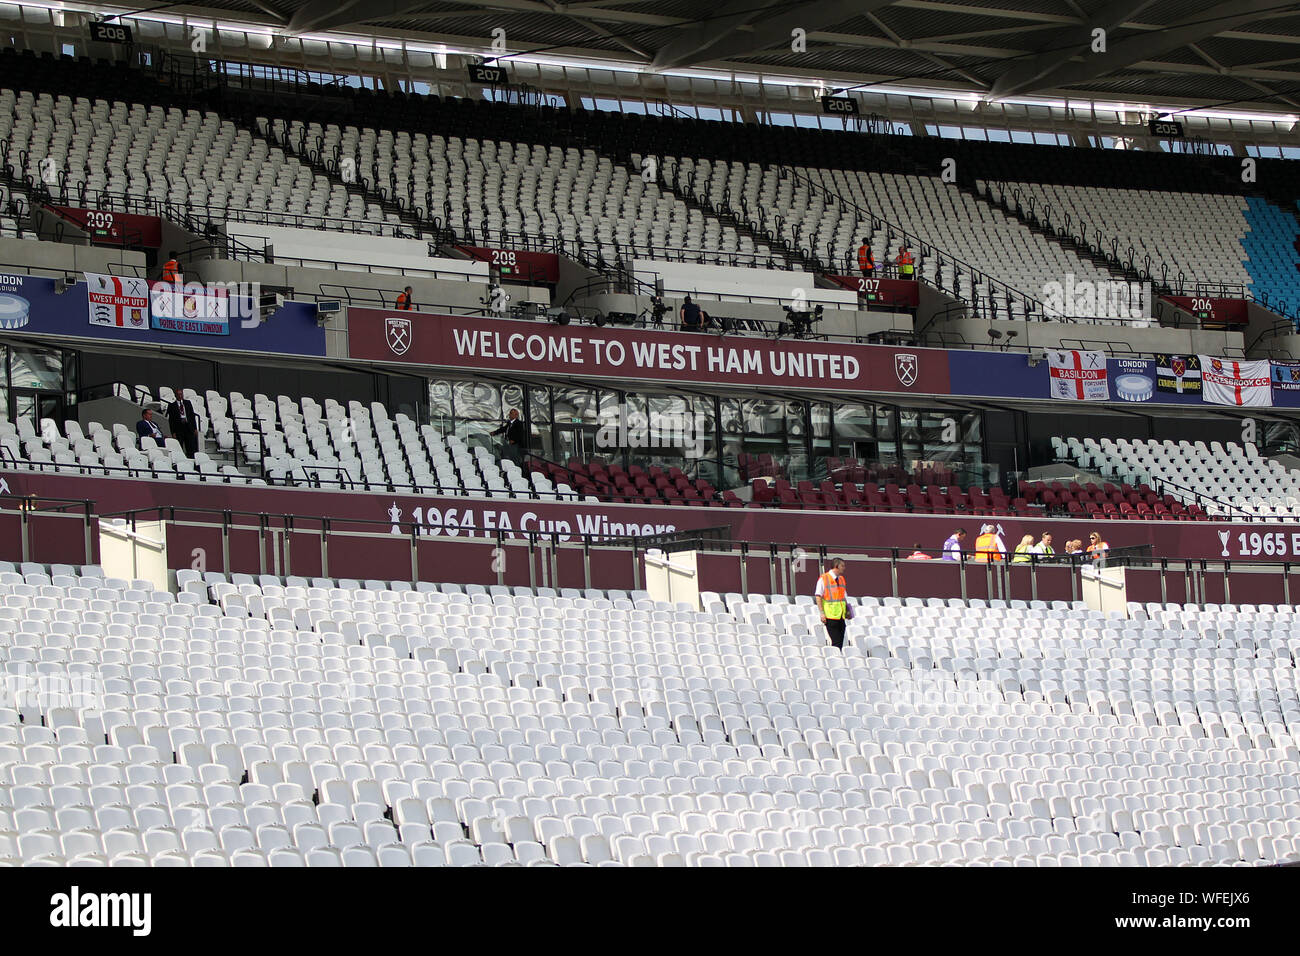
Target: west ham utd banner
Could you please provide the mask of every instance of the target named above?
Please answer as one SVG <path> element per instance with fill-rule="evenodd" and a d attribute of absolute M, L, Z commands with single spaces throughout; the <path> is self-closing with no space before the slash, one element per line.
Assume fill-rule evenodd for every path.
<path fill-rule="evenodd" d="M 1079 401 L 1105 401 L 1109 399 L 1109 389 L 1105 354 L 1100 351 L 1072 350 L 1049 350 L 1047 355 L 1050 372 L 1050 396 L 1055 399 Z"/>
<path fill-rule="evenodd" d="M 151 293 L 152 327 L 161 330 L 191 333 L 229 335 L 230 297 L 226 290 L 219 287 L 209 287 L 197 282 L 177 283 L 155 282 L 150 285 Z"/>
<path fill-rule="evenodd" d="M 149 285 L 146 279 L 88 273 L 84 273 L 87 284 L 89 319 L 91 325 L 143 330 L 149 328 Z"/>
<path fill-rule="evenodd" d="M 1201 355 L 1200 359 L 1204 401 L 1213 404 L 1239 406 L 1272 406 L 1272 378 L 1269 360 L 1239 360 Z"/>

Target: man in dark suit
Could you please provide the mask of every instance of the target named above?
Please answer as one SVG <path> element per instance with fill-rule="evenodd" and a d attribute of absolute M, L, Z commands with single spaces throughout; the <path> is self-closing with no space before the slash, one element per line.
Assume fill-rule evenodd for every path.
<path fill-rule="evenodd" d="M 187 457 L 193 458 L 198 450 L 198 427 L 193 406 L 189 400 L 184 398 L 182 387 L 175 388 L 176 400 L 167 406 L 168 423 L 172 434 L 181 445 Z"/>
<path fill-rule="evenodd" d="M 144 408 L 142 418 L 136 424 L 136 429 L 142 449 L 148 447 L 148 442 L 152 441 L 159 447 L 164 446 L 166 437 L 159 427 L 152 420 L 152 409 Z"/>
<path fill-rule="evenodd" d="M 518 409 L 513 407 L 508 414 L 507 422 L 488 434 L 495 435 L 504 435 L 501 451 L 501 459 L 511 461 L 523 468 L 523 456 L 527 442 L 527 431 Z"/>

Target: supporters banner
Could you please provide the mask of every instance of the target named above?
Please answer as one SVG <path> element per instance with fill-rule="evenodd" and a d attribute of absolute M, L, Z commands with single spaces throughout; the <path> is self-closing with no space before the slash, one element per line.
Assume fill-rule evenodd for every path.
<path fill-rule="evenodd" d="M 229 335 L 230 297 L 226 289 L 215 287 L 209 287 L 197 282 L 180 283 L 152 282 L 150 288 L 152 327 L 159 330 L 202 334 Z"/>
<path fill-rule="evenodd" d="M 1135 403 L 1142 403 L 1152 401 L 1155 395 L 1155 363 L 1150 360 L 1136 359 L 1109 359 L 1108 365 L 1110 392 L 1113 400 Z"/>
<path fill-rule="evenodd" d="M 1272 381 L 1272 386 L 1275 392 L 1283 392 L 1300 393 L 1300 362 L 1292 361 L 1275 361 L 1271 363 Z"/>
<path fill-rule="evenodd" d="M 822 391 L 872 391 L 950 395 L 948 353 L 940 350 L 800 339 L 775 339 L 653 330 L 564 326 L 530 321 L 350 308 L 348 312 L 348 340 L 350 358 L 464 369 L 550 374 L 581 380 L 607 378 L 763 387 L 812 388 Z"/>
<path fill-rule="evenodd" d="M 1078 401 L 1108 401 L 1109 392 L 1106 357 L 1102 351 L 1080 350 L 1049 350 L 1047 354 L 1050 377 L 1050 396 L 1055 399 Z"/>
<path fill-rule="evenodd" d="M 1204 401 L 1213 404 L 1239 406 L 1272 406 L 1272 376 L 1269 360 L 1239 360 L 1201 355 L 1200 359 Z"/>
<path fill-rule="evenodd" d="M 86 273 L 89 320 L 90 325 L 142 330 L 149 328 L 149 285 L 146 279 Z"/>
<path fill-rule="evenodd" d="M 1273 361 L 1271 365 L 1273 402 L 1275 406 L 1294 408 L 1300 407 L 1300 361 Z"/>
<path fill-rule="evenodd" d="M 1167 394 L 1188 395 L 1192 394 L 1199 395 L 1202 391 L 1201 358 L 1197 355 L 1156 354 L 1156 387 L 1159 392 Z"/>

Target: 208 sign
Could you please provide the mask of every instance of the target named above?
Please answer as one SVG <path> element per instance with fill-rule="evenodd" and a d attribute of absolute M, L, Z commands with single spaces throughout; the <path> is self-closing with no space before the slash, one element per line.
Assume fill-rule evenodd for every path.
<path fill-rule="evenodd" d="M 123 24 L 103 21 L 90 21 L 90 32 L 92 41 L 120 44 L 131 44 L 133 39 L 131 28 Z"/>

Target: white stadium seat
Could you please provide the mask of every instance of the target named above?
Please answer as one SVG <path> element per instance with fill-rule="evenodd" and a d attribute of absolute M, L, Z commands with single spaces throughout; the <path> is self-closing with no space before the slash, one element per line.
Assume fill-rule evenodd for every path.
<path fill-rule="evenodd" d="M 1074 605 L 876 601 L 842 653 L 828 647 L 812 606 L 757 598 L 699 613 L 638 597 L 623 611 L 590 597 L 477 590 L 451 606 L 440 591 L 398 591 L 346 581 L 184 575 L 204 604 L 191 604 L 75 569 L 31 566 L 25 578 L 65 583 L 1 583 L 0 666 L 13 685 L 35 660 L 95 675 L 94 707 L 74 706 L 36 694 L 23 713 L 0 713 L 0 863 L 341 866 L 584 865 L 1202 865 L 1275 862 L 1300 857 L 1300 712 L 1295 665 L 1299 631 L 1293 606 L 1133 606 L 1127 620 Z M 307 629 L 286 628 L 274 610 L 288 605 L 330 610 Z M 113 625 L 81 595 L 89 588 L 112 599 Z M 72 639 L 57 624 L 75 622 Z"/>

